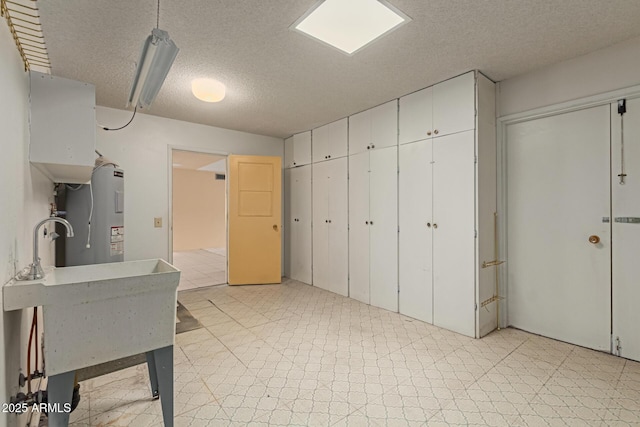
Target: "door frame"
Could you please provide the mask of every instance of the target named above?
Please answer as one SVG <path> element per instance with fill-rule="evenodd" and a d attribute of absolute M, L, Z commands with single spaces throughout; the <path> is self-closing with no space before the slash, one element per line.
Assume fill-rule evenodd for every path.
<path fill-rule="evenodd" d="M 168 225 L 167 229 L 168 237 L 168 261 L 171 265 L 173 262 L 173 150 L 186 151 L 201 154 L 217 155 L 218 156 L 225 157 L 225 164 L 228 164 L 227 160 L 230 153 L 197 147 L 192 147 L 177 145 L 168 145 L 167 148 L 168 151 L 167 156 L 168 161 L 167 165 L 168 187 Z M 227 247 L 228 245 L 228 206 L 227 202 L 228 198 L 228 187 L 225 182 L 225 222 Z M 229 172 L 227 171 L 225 175 Z"/>
<path fill-rule="evenodd" d="M 508 236 L 507 221 L 508 217 L 507 204 L 507 147 L 506 130 L 509 125 L 518 123 L 557 115 L 603 105 L 608 105 L 622 98 L 631 99 L 640 98 L 640 85 L 629 87 L 577 99 L 504 116 L 496 118 L 497 168 L 497 199 L 499 260 L 507 260 L 498 270 L 499 280 L 499 294 L 502 299 L 498 300 L 500 315 L 498 322 L 498 328 L 508 327 L 509 323 L 507 315 L 508 293 L 508 271 L 509 265 L 507 256 L 508 252 L 507 244 Z"/>

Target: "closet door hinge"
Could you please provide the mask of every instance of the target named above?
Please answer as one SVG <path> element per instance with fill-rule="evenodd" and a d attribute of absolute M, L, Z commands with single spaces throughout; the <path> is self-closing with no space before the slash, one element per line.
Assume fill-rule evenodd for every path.
<path fill-rule="evenodd" d="M 475 156 L 474 159 L 474 163 L 477 164 L 478 162 L 478 156 Z"/>
<path fill-rule="evenodd" d="M 475 307 L 474 311 L 477 311 L 478 307 L 478 305 L 479 304 L 475 303 Z"/>
<path fill-rule="evenodd" d="M 478 233 L 477 230 L 474 230 L 474 238 L 477 238 L 478 237 Z"/>
<path fill-rule="evenodd" d="M 618 336 L 614 338 L 612 334 L 611 336 L 611 353 L 618 356 L 621 356 L 621 349 L 622 349 L 620 337 Z"/>

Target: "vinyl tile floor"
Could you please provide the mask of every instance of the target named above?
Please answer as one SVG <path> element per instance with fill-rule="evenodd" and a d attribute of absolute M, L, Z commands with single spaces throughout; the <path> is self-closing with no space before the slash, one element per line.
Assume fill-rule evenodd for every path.
<path fill-rule="evenodd" d="M 494 332 L 479 341 L 291 280 L 278 285 L 230 287 L 226 285 L 179 292 L 179 300 L 205 327 L 175 336 L 175 426 L 518 426 L 640 426 L 640 363 L 601 353 L 509 328 Z M 73 426 L 161 426 L 162 422 L 160 402 L 151 399 L 146 365 L 140 365 L 80 383 L 82 401 L 71 417 Z"/>
<path fill-rule="evenodd" d="M 226 252 L 224 248 L 214 248 L 210 249 L 202 249 L 187 251 L 173 252 L 173 265 L 181 270 L 181 277 L 179 287 L 179 291 L 217 285 L 226 283 Z"/>

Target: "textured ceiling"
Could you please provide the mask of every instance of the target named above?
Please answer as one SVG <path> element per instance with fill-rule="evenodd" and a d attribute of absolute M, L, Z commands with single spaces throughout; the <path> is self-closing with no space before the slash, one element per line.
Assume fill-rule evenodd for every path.
<path fill-rule="evenodd" d="M 310 129 L 387 101 L 472 69 L 479 69 L 496 82 L 543 66 L 605 47 L 640 34 L 640 0 L 389 0 L 392 4 L 412 18 L 411 22 L 350 57 L 288 28 L 317 0 L 162 0 L 160 8 L 160 28 L 166 30 L 181 50 L 156 100 L 147 113 L 159 116 L 279 137 Z M 41 18 L 53 68 L 51 74 L 96 84 L 98 105 L 123 109 L 142 44 L 156 23 L 156 0 L 39 0 Z M 196 77 L 212 77 L 227 84 L 227 98 L 218 104 L 206 104 L 192 97 L 189 83 Z"/>

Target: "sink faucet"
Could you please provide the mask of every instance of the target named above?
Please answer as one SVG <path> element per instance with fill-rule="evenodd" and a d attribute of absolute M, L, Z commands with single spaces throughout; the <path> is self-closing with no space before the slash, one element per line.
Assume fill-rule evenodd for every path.
<path fill-rule="evenodd" d="M 38 247 L 39 247 L 38 240 L 38 233 L 41 226 L 50 221 L 61 223 L 67 228 L 67 237 L 74 237 L 73 226 L 65 219 L 53 215 L 41 221 L 34 227 L 33 240 L 33 261 L 29 268 L 29 272 L 25 274 L 20 274 L 18 277 L 19 280 L 37 280 L 43 278 L 44 274 L 40 261 Z"/>

